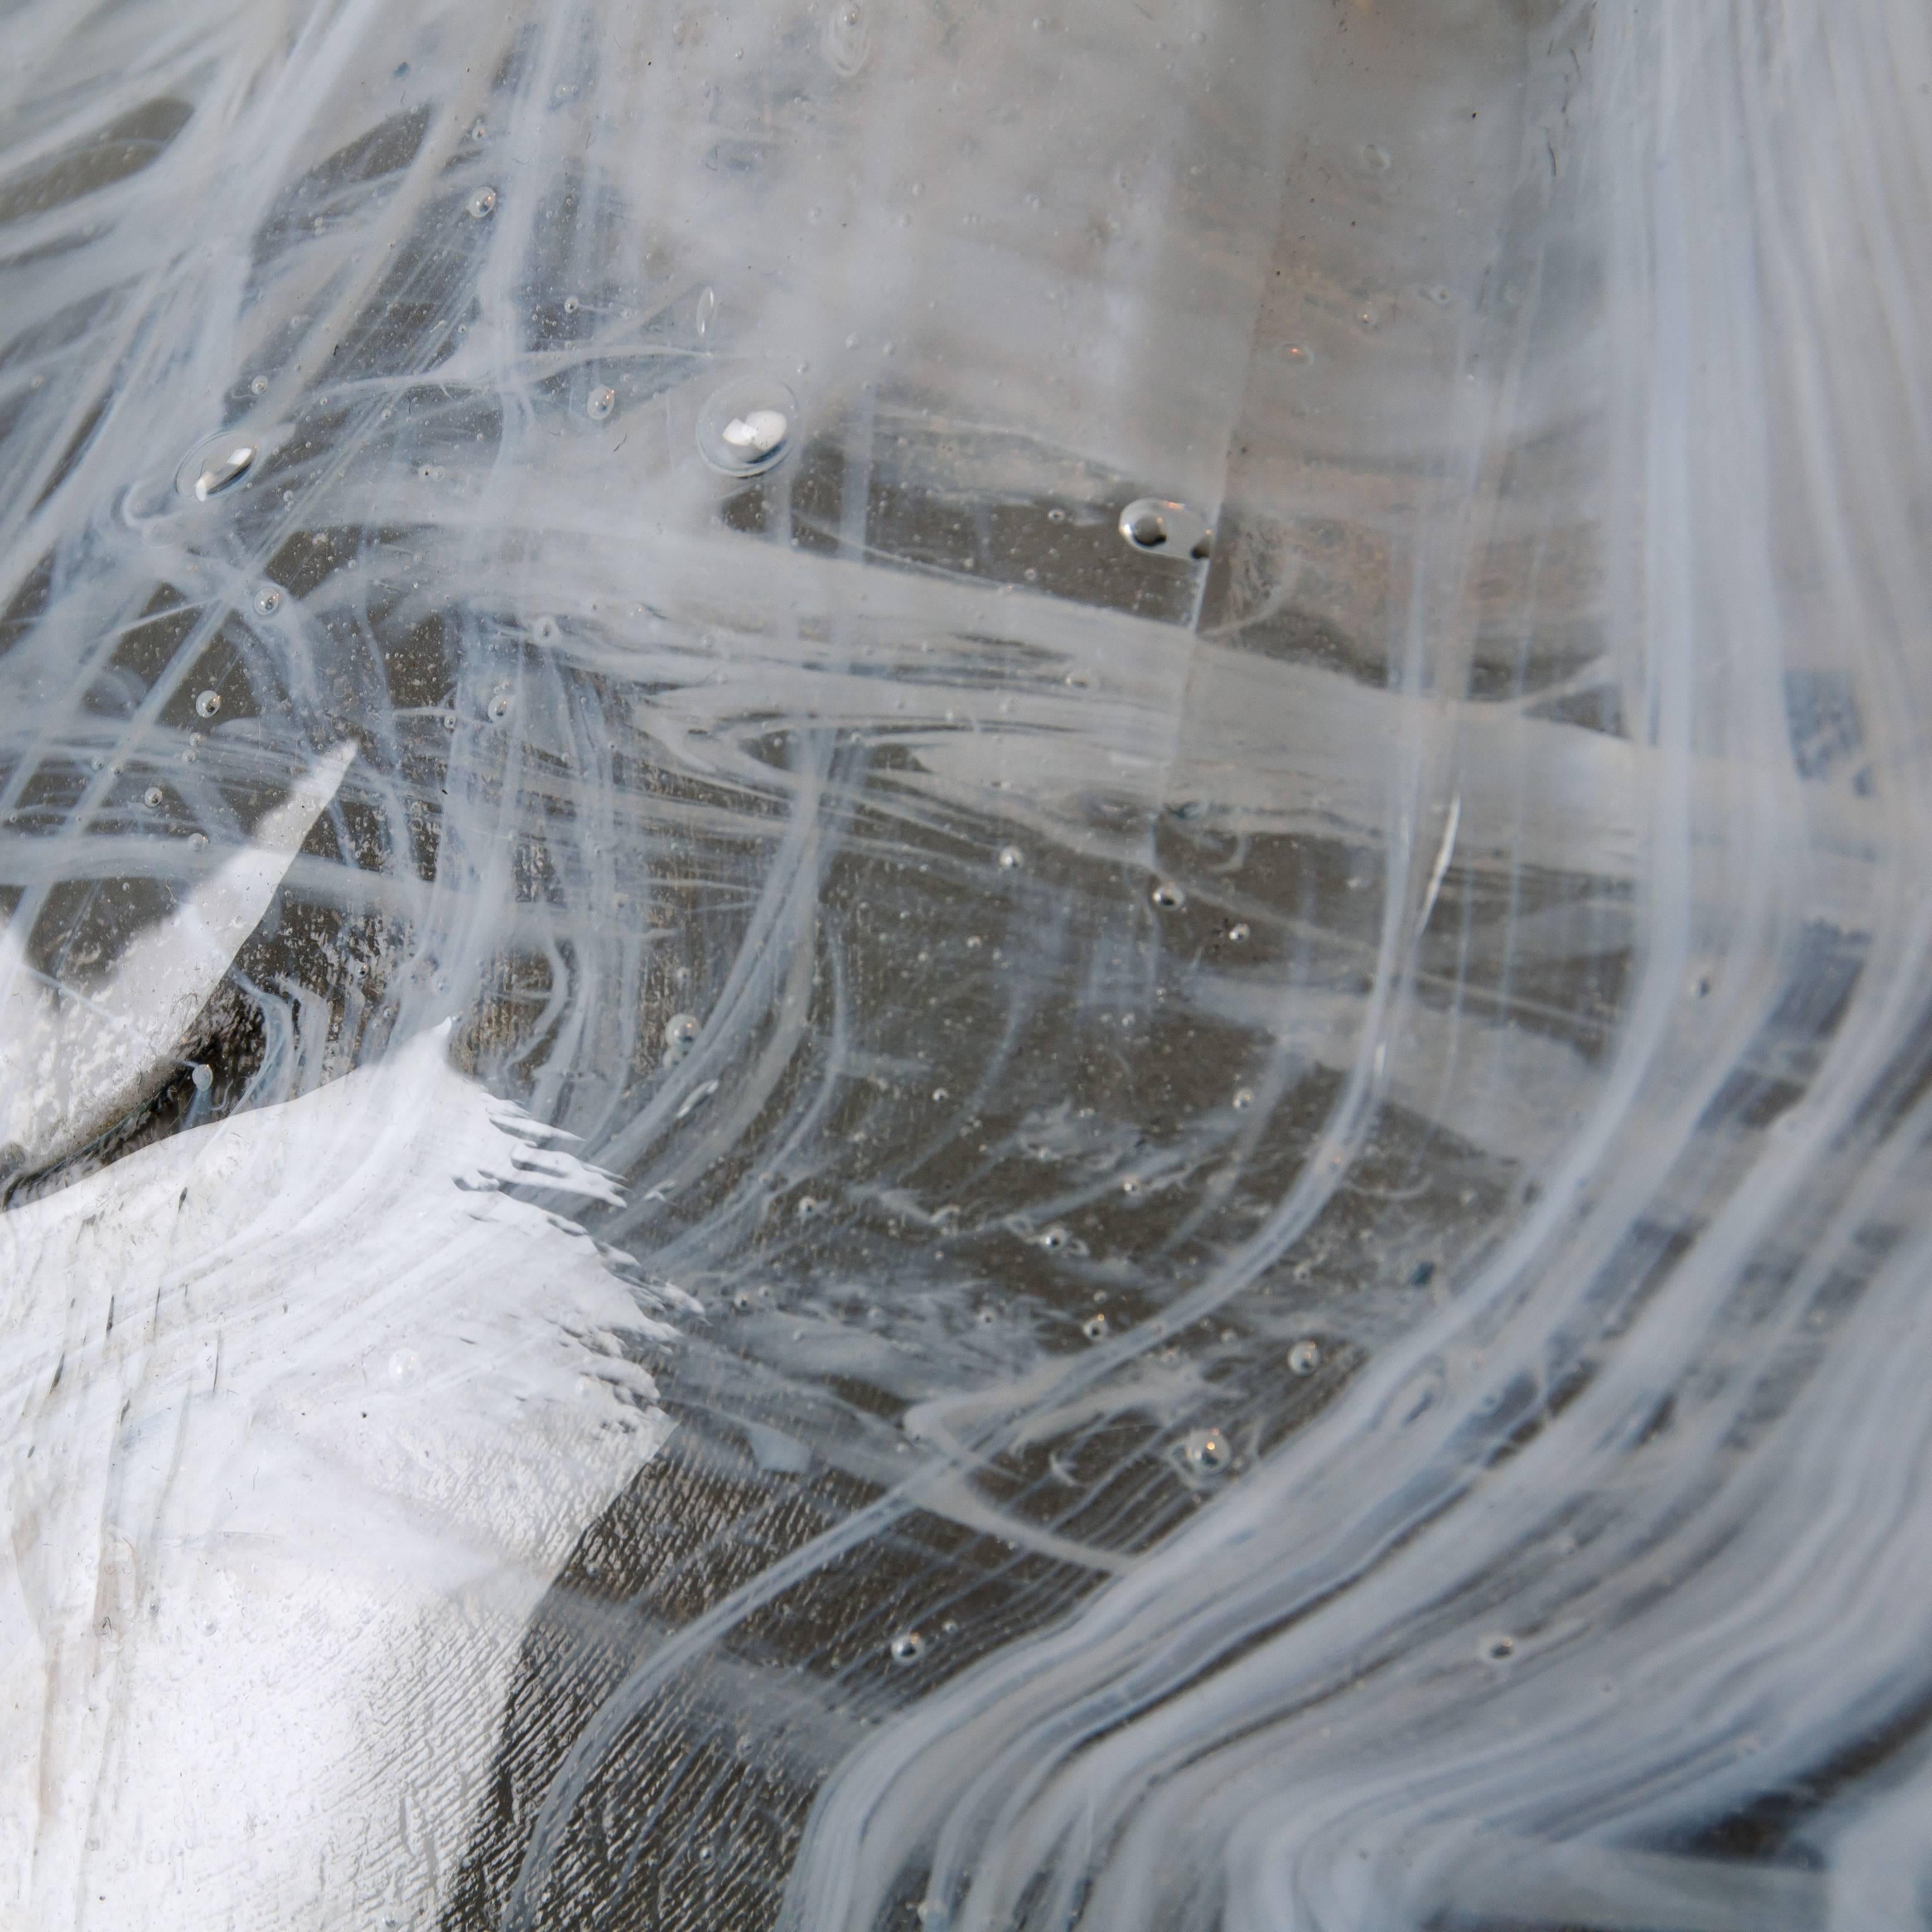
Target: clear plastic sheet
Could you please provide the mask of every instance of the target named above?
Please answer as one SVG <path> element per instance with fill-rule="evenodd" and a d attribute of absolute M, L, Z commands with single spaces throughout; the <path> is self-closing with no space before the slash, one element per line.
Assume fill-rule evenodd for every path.
<path fill-rule="evenodd" d="M 0 1927 L 833 1932 L 1862 1932 L 1932 1924 L 1928 1089 L 1932 20 L 1906 0 L 11 0 L 0 99 Z"/>

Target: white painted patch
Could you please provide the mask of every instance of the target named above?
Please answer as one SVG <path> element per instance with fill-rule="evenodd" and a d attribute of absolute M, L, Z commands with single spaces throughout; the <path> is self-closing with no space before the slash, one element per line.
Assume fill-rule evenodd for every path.
<path fill-rule="evenodd" d="M 428 1924 L 464 1840 L 524 1624 L 575 1540 L 668 1434 L 649 1378 L 614 1352 L 614 1330 L 662 1332 L 573 1226 L 499 1190 L 514 1184 L 612 1201 L 612 1185 L 524 1114 L 449 1069 L 443 1028 L 323 1090 L 154 1145 L 62 1192 L 0 1217 L 0 1925 L 209 1931 Z"/>

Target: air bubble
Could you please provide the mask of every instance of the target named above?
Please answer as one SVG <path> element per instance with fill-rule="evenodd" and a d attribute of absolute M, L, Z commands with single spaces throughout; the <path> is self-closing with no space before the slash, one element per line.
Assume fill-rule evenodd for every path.
<path fill-rule="evenodd" d="M 1024 863 L 1024 855 L 1016 846 L 1008 845 L 1001 848 L 998 856 L 998 863 L 1002 869 L 1012 870 L 1019 868 Z"/>
<path fill-rule="evenodd" d="M 694 1016 L 688 1012 L 673 1015 L 666 1022 L 663 1030 L 663 1038 L 668 1048 L 687 1048 L 695 1043 L 701 1031 L 700 1023 Z"/>
<path fill-rule="evenodd" d="M 562 304 L 564 312 L 568 314 L 574 314 L 578 311 L 580 305 L 578 299 L 574 295 L 566 298 Z"/>
<path fill-rule="evenodd" d="M 1150 897 L 1155 906 L 1165 909 L 1178 909 L 1186 904 L 1186 895 L 1182 887 L 1173 881 L 1164 880 L 1156 884 L 1151 890 Z"/>
<path fill-rule="evenodd" d="M 202 502 L 233 486 L 248 472 L 258 453 L 257 446 L 244 437 L 229 435 L 209 440 L 190 454 L 177 472 L 177 488 L 180 493 Z"/>
<path fill-rule="evenodd" d="M 536 618 L 532 626 L 532 635 L 534 641 L 541 644 L 549 645 L 556 644 L 561 635 L 560 628 L 555 617 L 542 614 Z"/>
<path fill-rule="evenodd" d="M 866 63 L 871 50 L 870 34 L 864 10 L 854 0 L 836 0 L 823 31 L 822 44 L 824 58 L 836 73 L 848 76 L 856 74 Z"/>
<path fill-rule="evenodd" d="M 1181 1462 L 1190 1473 L 1203 1475 L 1217 1475 L 1225 1472 L 1232 1462 L 1232 1453 L 1227 1440 L 1218 1430 L 1209 1429 L 1191 1432 L 1180 1444 Z"/>
<path fill-rule="evenodd" d="M 150 809 L 159 808 L 164 803 L 164 794 L 159 786 L 149 786 L 143 794 L 143 802 Z"/>
<path fill-rule="evenodd" d="M 1486 1638 L 1480 1646 L 1480 1652 L 1484 1660 L 1493 1663 L 1506 1662 L 1514 1658 L 1516 1649 L 1516 1642 L 1513 1636 L 1505 1634 L 1497 1634 Z"/>
<path fill-rule="evenodd" d="M 269 386 L 268 380 L 265 376 L 258 375 L 252 380 L 249 386 L 251 394 L 257 397 L 266 394 Z"/>
<path fill-rule="evenodd" d="M 198 694 L 194 701 L 194 708 L 197 716 L 205 719 L 214 718 L 220 710 L 222 701 L 218 692 L 212 689 L 205 689 Z"/>
<path fill-rule="evenodd" d="M 1097 1342 L 1106 1339 L 1109 1331 L 1108 1320 L 1104 1312 L 1096 1311 L 1082 1323 L 1082 1333 L 1090 1342 Z"/>
<path fill-rule="evenodd" d="M 273 586 L 268 586 L 258 592 L 254 601 L 254 607 L 258 613 L 264 616 L 272 616 L 279 610 L 282 600 L 281 591 Z"/>
<path fill-rule="evenodd" d="M 1057 1252 L 1066 1247 L 1070 1239 L 1067 1229 L 1057 1224 L 1043 1231 L 1037 1238 L 1038 1246 L 1050 1252 Z"/>
<path fill-rule="evenodd" d="M 901 1632 L 894 1636 L 887 1647 L 893 1663 L 904 1666 L 917 1662 L 926 1647 L 926 1640 L 919 1631 L 914 1630 Z"/>
<path fill-rule="evenodd" d="M 212 1086 L 213 1076 L 212 1068 L 206 1064 L 197 1064 L 194 1066 L 190 1077 L 193 1085 L 198 1092 L 206 1093 Z"/>
<path fill-rule="evenodd" d="M 1229 942 L 1238 944 L 1246 943 L 1250 937 L 1250 928 L 1246 922 L 1237 922 L 1228 928 L 1226 936 Z"/>
<path fill-rule="evenodd" d="M 512 707 L 512 698 L 508 692 L 500 690 L 491 695 L 486 708 L 487 716 L 491 722 L 500 723 L 507 718 Z"/>
<path fill-rule="evenodd" d="M 486 187 L 478 190 L 470 196 L 466 206 L 468 214 L 473 219 L 481 220 L 491 215 L 497 204 L 497 194 L 494 188 Z"/>
<path fill-rule="evenodd" d="M 1246 1112 L 1252 1107 L 1255 1097 L 1252 1090 L 1245 1087 L 1237 1090 L 1232 1097 L 1232 1105 L 1236 1112 Z"/>
<path fill-rule="evenodd" d="M 755 377 L 735 382 L 718 391 L 706 401 L 697 422 L 697 441 L 700 453 L 711 467 L 730 477 L 749 477 L 772 468 L 790 452 L 797 404 L 789 390 L 776 382 Z"/>
<path fill-rule="evenodd" d="M 1123 537 L 1137 550 L 1199 560 L 1207 559 L 1211 550 L 1211 530 L 1205 519 L 1185 504 L 1166 500 L 1146 498 L 1131 502 L 1120 513 L 1118 526 Z"/>
<path fill-rule="evenodd" d="M 407 1384 L 414 1382 L 418 1376 L 421 1366 L 419 1358 L 413 1351 L 403 1348 L 393 1354 L 388 1362 L 388 1372 L 392 1381 L 399 1384 Z"/>
<path fill-rule="evenodd" d="M 617 400 L 615 388 L 604 387 L 592 391 L 586 401 L 585 411 L 591 420 L 601 422 L 608 419 L 614 412 Z"/>
<path fill-rule="evenodd" d="M 1322 1358 L 1318 1345 L 1312 1340 L 1303 1340 L 1294 1344 L 1287 1353 L 1287 1365 L 1292 1373 L 1303 1378 L 1313 1375 L 1319 1367 Z"/>

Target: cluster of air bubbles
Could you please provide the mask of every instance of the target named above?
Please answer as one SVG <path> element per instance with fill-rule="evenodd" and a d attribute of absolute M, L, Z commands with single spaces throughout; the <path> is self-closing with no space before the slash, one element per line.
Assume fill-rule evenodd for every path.
<path fill-rule="evenodd" d="M 497 204 L 497 193 L 493 187 L 484 187 L 476 190 L 469 199 L 466 205 L 467 212 L 472 218 L 479 220 L 487 218 L 493 213 Z"/>
<path fill-rule="evenodd" d="M 749 377 L 727 385 L 711 395 L 700 412 L 695 434 L 699 452 L 710 467 L 729 477 L 746 478 L 769 471 L 790 453 L 797 410 L 796 400 L 783 385 L 762 377 Z"/>
<path fill-rule="evenodd" d="M 608 386 L 592 389 L 586 402 L 586 412 L 591 420 L 602 422 L 608 418 L 614 411 L 617 400 L 615 389 Z"/>
<path fill-rule="evenodd" d="M 1316 1373 L 1320 1365 L 1322 1358 L 1319 1346 L 1312 1340 L 1304 1340 L 1295 1343 L 1288 1352 L 1286 1360 L 1289 1371 L 1297 1376 L 1306 1377 Z"/>
<path fill-rule="evenodd" d="M 204 719 L 212 718 L 219 712 L 222 702 L 220 694 L 212 688 L 201 690 L 194 700 L 194 709 L 198 716 Z"/>
<path fill-rule="evenodd" d="M 1210 1428 L 1190 1432 L 1180 1444 L 1180 1456 L 1183 1466 L 1190 1474 L 1212 1477 L 1222 1474 L 1232 1463 L 1232 1451 L 1225 1436 L 1217 1430 Z"/>
<path fill-rule="evenodd" d="M 701 1030 L 700 1022 L 694 1015 L 682 1012 L 673 1015 L 664 1024 L 662 1035 L 664 1045 L 664 1064 L 674 1064 L 688 1055 L 698 1041 Z"/>
<path fill-rule="evenodd" d="M 1009 844 L 1001 848 L 998 855 L 998 864 L 1002 869 L 1013 870 L 1019 868 L 1024 863 L 1024 856 L 1018 847 Z"/>
<path fill-rule="evenodd" d="M 176 487 L 180 494 L 202 502 L 235 485 L 250 470 L 258 454 L 257 446 L 244 437 L 231 434 L 207 440 L 188 455 L 176 472 Z"/>
<path fill-rule="evenodd" d="M 282 601 L 282 594 L 279 589 L 273 586 L 267 586 L 259 591 L 254 600 L 254 607 L 258 614 L 264 616 L 273 616 L 279 609 Z"/>
<path fill-rule="evenodd" d="M 1174 556 L 1194 561 L 1205 560 L 1211 554 L 1213 532 L 1202 514 L 1182 503 L 1166 500 L 1142 498 L 1128 504 L 1121 512 L 1118 526 L 1123 537 L 1135 549 L 1143 553 Z"/>
<path fill-rule="evenodd" d="M 1106 1339 L 1109 1331 L 1108 1319 L 1104 1312 L 1096 1310 L 1082 1323 L 1082 1333 L 1088 1341 L 1097 1342 Z"/>
<path fill-rule="evenodd" d="M 894 1635 L 888 1646 L 889 1654 L 894 1663 L 903 1666 L 912 1664 L 918 1660 L 926 1648 L 926 1640 L 917 1630 L 908 1630 Z"/>
<path fill-rule="evenodd" d="M 863 66 L 870 52 L 870 37 L 866 16 L 857 0 L 836 0 L 823 30 L 822 44 L 825 58 L 834 70 L 844 76 L 855 75 Z"/>
<path fill-rule="evenodd" d="M 1151 902 L 1158 908 L 1168 910 L 1180 909 L 1186 904 L 1186 893 L 1178 884 L 1171 880 L 1162 880 L 1154 884 L 1150 892 Z"/>

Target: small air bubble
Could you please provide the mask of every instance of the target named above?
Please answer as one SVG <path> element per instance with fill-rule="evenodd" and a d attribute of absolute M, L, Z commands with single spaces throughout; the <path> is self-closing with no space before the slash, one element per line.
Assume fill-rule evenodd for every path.
<path fill-rule="evenodd" d="M 1292 1372 L 1298 1376 L 1306 1377 L 1313 1375 L 1319 1367 L 1322 1358 L 1319 1346 L 1312 1340 L 1303 1340 L 1294 1344 L 1287 1353 L 1287 1366 Z"/>
<path fill-rule="evenodd" d="M 1001 848 L 998 856 L 998 863 L 1001 868 L 1009 870 L 1017 869 L 1024 865 L 1024 855 L 1016 846 L 1008 845 Z"/>
<path fill-rule="evenodd" d="M 548 615 L 540 615 L 535 619 L 532 626 L 532 637 L 536 643 L 546 645 L 554 644 L 559 640 L 561 633 L 556 619 Z"/>
<path fill-rule="evenodd" d="M 1172 881 L 1165 880 L 1158 883 L 1152 888 L 1150 896 L 1154 904 L 1163 909 L 1178 909 L 1186 904 L 1186 894 L 1181 886 Z"/>
<path fill-rule="evenodd" d="M 836 73 L 848 76 L 856 74 L 864 66 L 870 51 L 870 37 L 864 12 L 854 0 L 836 0 L 823 32 L 822 44 L 825 59 Z"/>
<path fill-rule="evenodd" d="M 709 398 L 698 419 L 697 440 L 699 452 L 710 466 L 730 477 L 747 477 L 766 471 L 782 460 L 791 448 L 796 400 L 782 384 L 758 378 L 749 378 L 727 386 Z"/>
<path fill-rule="evenodd" d="M 498 691 L 491 696 L 486 707 L 488 716 L 491 722 L 500 723 L 508 716 L 512 707 L 512 699 L 508 692 Z"/>
<path fill-rule="evenodd" d="M 1082 1333 L 1090 1342 L 1097 1342 L 1105 1339 L 1109 1332 L 1108 1319 L 1103 1312 L 1096 1312 L 1082 1323 Z"/>
<path fill-rule="evenodd" d="M 1214 1476 L 1224 1472 L 1232 1461 L 1232 1450 L 1226 1438 L 1218 1430 L 1210 1429 L 1191 1432 L 1180 1444 L 1180 1457 L 1184 1466 L 1191 1473 Z"/>
<path fill-rule="evenodd" d="M 688 1013 L 679 1013 L 673 1016 L 666 1022 L 663 1030 L 663 1039 L 668 1047 L 687 1048 L 695 1043 L 700 1034 L 700 1023 L 694 1016 Z"/>
<path fill-rule="evenodd" d="M 205 1093 L 212 1087 L 213 1076 L 212 1068 L 206 1064 L 196 1064 L 193 1068 L 191 1076 L 192 1084 L 197 1091 Z"/>
<path fill-rule="evenodd" d="M 1038 1245 L 1049 1252 L 1057 1252 L 1067 1247 L 1070 1238 L 1067 1229 L 1057 1224 L 1043 1231 L 1036 1238 Z"/>
<path fill-rule="evenodd" d="M 1211 548 L 1211 530 L 1198 512 L 1178 502 L 1148 498 L 1131 502 L 1120 513 L 1118 526 L 1122 536 L 1133 548 L 1142 552 L 1188 557 L 1198 561 L 1208 556 Z"/>
<path fill-rule="evenodd" d="M 1250 937 L 1250 928 L 1246 922 L 1237 922 L 1230 926 L 1226 934 L 1228 941 L 1235 944 L 1245 944 Z"/>
<path fill-rule="evenodd" d="M 1481 1654 L 1486 1660 L 1494 1663 L 1506 1662 L 1515 1655 L 1517 1644 L 1514 1636 L 1505 1634 L 1498 1634 L 1486 1638 L 1481 1646 Z"/>
<path fill-rule="evenodd" d="M 269 386 L 268 380 L 265 376 L 258 375 L 252 380 L 249 386 L 251 394 L 257 397 L 265 394 Z"/>
<path fill-rule="evenodd" d="M 164 803 L 164 794 L 159 786 L 149 786 L 143 794 L 143 802 L 150 809 L 158 808 Z"/>
<path fill-rule="evenodd" d="M 1255 1096 L 1251 1089 L 1243 1088 L 1236 1090 L 1232 1098 L 1232 1104 L 1235 1111 L 1240 1112 L 1248 1111 L 1253 1106 Z"/>
<path fill-rule="evenodd" d="M 892 1638 L 889 1646 L 889 1652 L 893 1662 L 903 1666 L 914 1664 L 921 1657 L 926 1647 L 926 1640 L 916 1630 L 900 1632 Z"/>
<path fill-rule="evenodd" d="M 258 453 L 256 445 L 238 438 L 224 437 L 209 444 L 188 460 L 178 480 L 184 494 L 190 494 L 202 502 L 235 485 L 249 471 Z"/>
<path fill-rule="evenodd" d="M 388 1371 L 392 1381 L 400 1384 L 406 1384 L 416 1380 L 420 1371 L 420 1360 L 413 1351 L 404 1349 L 393 1353 L 388 1363 Z"/>
<path fill-rule="evenodd" d="M 472 218 L 480 220 L 491 215 L 497 204 L 497 194 L 494 188 L 483 188 L 470 196 L 466 204 L 467 212 Z"/>
<path fill-rule="evenodd" d="M 209 842 L 206 834 L 200 832 L 196 832 L 190 835 L 187 842 L 190 849 L 197 851 L 204 850 L 208 848 Z"/>
<path fill-rule="evenodd" d="M 204 719 L 211 718 L 216 716 L 221 708 L 222 701 L 219 693 L 212 689 L 205 689 L 198 694 L 194 701 L 194 709 L 197 715 Z"/>
<path fill-rule="evenodd" d="M 281 592 L 278 589 L 270 586 L 260 591 L 254 601 L 254 607 L 258 613 L 264 616 L 272 616 L 279 610 L 282 600 Z"/>
<path fill-rule="evenodd" d="M 580 306 L 578 298 L 574 296 L 566 298 L 562 305 L 564 312 L 568 314 L 574 314 Z"/>
<path fill-rule="evenodd" d="M 603 387 L 592 391 L 586 403 L 586 412 L 591 420 L 601 422 L 608 419 L 614 412 L 617 400 L 615 388 Z"/>

